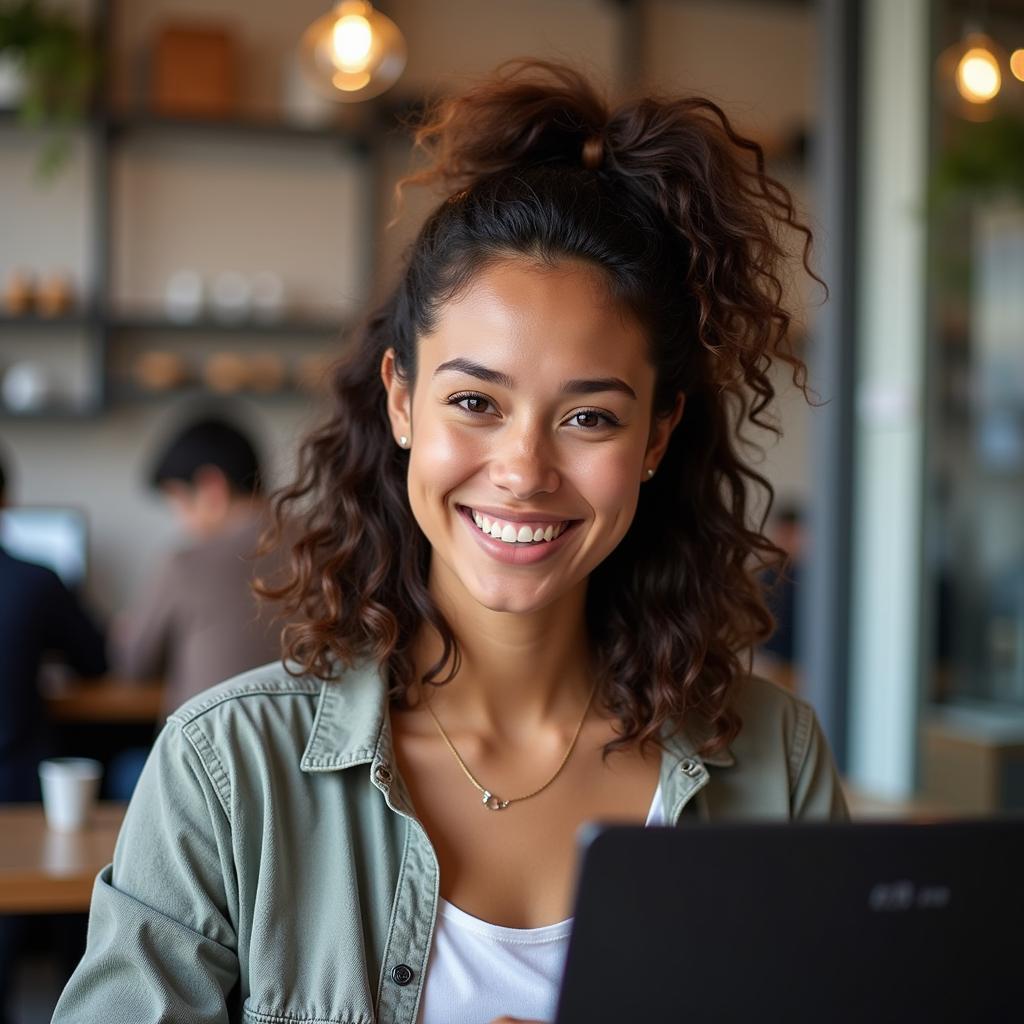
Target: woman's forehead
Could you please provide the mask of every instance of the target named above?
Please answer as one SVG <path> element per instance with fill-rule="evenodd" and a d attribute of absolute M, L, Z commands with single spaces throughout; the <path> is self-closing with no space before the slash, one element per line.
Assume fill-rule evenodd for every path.
<path fill-rule="evenodd" d="M 456 358 L 487 356 L 489 365 L 500 358 L 536 373 L 547 373 L 554 365 L 642 375 L 648 352 L 646 334 L 638 322 L 611 298 L 602 271 L 579 261 L 564 261 L 552 266 L 520 259 L 483 267 L 459 294 L 439 309 L 435 330 L 420 345 L 420 363 L 425 368 Z"/>

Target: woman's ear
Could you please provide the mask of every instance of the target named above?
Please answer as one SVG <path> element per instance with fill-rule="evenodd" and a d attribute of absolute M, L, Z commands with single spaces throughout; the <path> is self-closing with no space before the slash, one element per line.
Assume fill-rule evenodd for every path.
<path fill-rule="evenodd" d="M 684 392 L 678 392 L 673 409 L 670 413 L 655 416 L 653 420 L 644 462 L 645 467 L 656 469 L 664 455 L 673 431 L 681 420 L 685 403 L 685 396 Z"/>
<path fill-rule="evenodd" d="M 381 376 L 387 395 L 387 411 L 396 443 L 401 443 L 404 448 L 409 442 L 402 443 L 398 439 L 411 437 L 411 394 L 407 381 L 399 375 L 395 361 L 395 353 L 393 348 L 389 348 L 384 354 L 381 365 Z"/>

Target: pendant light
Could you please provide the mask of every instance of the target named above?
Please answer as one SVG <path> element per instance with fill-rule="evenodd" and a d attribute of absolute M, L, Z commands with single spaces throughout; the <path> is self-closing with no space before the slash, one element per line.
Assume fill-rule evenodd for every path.
<path fill-rule="evenodd" d="M 965 41 L 966 49 L 958 62 L 955 74 L 956 86 L 960 94 L 966 101 L 977 104 L 986 103 L 994 99 L 1000 90 L 1002 83 L 1002 79 L 998 61 L 988 38 L 981 36 L 972 36 Z"/>
<path fill-rule="evenodd" d="M 400 31 L 393 21 L 377 11 L 365 0 L 341 0 L 326 14 L 314 21 L 305 31 L 299 45 L 300 66 L 311 84 L 319 94 L 338 102 L 357 102 L 377 96 L 392 86 L 400 76 L 406 64 L 406 43 Z"/>
<path fill-rule="evenodd" d="M 1024 82 L 1024 47 L 1016 50 L 1011 54 L 1010 61 L 1010 66 L 1012 74 L 1019 80 Z"/>
<path fill-rule="evenodd" d="M 948 102 L 961 116 L 974 121 L 989 120 L 994 115 L 995 102 L 1003 86 L 1002 68 L 1008 64 L 1008 55 L 992 38 L 974 27 L 970 27 L 959 41 L 940 54 L 937 68 Z"/>

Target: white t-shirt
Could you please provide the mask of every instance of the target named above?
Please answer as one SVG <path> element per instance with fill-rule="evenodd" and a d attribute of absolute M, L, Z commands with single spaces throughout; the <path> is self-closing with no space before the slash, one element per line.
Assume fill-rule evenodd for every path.
<path fill-rule="evenodd" d="M 419 1017 L 420 1024 L 488 1024 L 496 1018 L 505 1015 L 531 1020 L 553 1020 L 560 982 L 573 918 L 540 928 L 519 929 L 496 926 L 470 915 L 441 898 L 436 923 Z M 658 783 L 645 825 L 661 825 L 665 821 Z"/>

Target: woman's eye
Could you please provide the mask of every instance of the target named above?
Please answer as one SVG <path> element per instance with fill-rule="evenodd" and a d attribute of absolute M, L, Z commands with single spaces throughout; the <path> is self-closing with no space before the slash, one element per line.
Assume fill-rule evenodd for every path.
<path fill-rule="evenodd" d="M 451 404 L 455 404 L 472 413 L 486 413 L 491 403 L 487 399 L 482 396 L 473 394 L 454 395 L 449 401 Z"/>
<path fill-rule="evenodd" d="M 570 418 L 570 422 L 574 426 L 586 429 L 593 429 L 604 426 L 613 426 L 617 425 L 615 420 L 609 415 L 596 410 L 588 410 L 584 409 L 574 413 Z"/>

